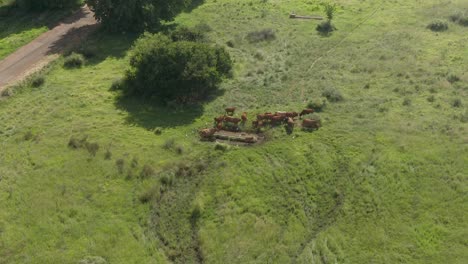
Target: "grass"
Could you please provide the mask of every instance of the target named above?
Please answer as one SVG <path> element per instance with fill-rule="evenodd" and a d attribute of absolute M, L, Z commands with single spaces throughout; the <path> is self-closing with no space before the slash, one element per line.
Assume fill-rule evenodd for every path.
<path fill-rule="evenodd" d="M 17 89 L 12 97 L 0 102 L 0 245 L 0 259 L 8 263 L 75 263 L 88 257 L 103 258 L 109 263 L 361 263 L 463 263 L 467 258 L 466 249 L 467 131 L 465 99 L 455 106 L 456 98 L 467 98 L 468 76 L 463 67 L 468 64 L 465 27 L 450 26 L 447 31 L 435 33 L 425 28 L 431 21 L 448 17 L 454 10 L 467 7 L 465 1 L 453 1 L 449 4 L 436 1 L 339 1 L 333 23 L 340 29 L 326 37 L 315 32 L 316 21 L 289 20 L 287 13 L 292 10 L 306 14 L 320 14 L 323 7 L 310 1 L 252 1 L 217 0 L 208 2 L 176 18 L 176 22 L 190 27 L 204 22 L 212 28 L 208 38 L 220 45 L 233 44 L 229 50 L 235 61 L 234 78 L 223 83 L 224 94 L 201 106 L 186 108 L 164 108 L 139 99 L 123 99 L 111 87 L 123 74 L 127 64 L 125 54 L 135 36 L 94 35 L 87 44 L 99 51 L 80 69 L 64 69 L 59 60 L 46 75 L 46 82 L 37 89 L 27 84 Z M 300 110 L 312 102 L 322 103 L 331 86 L 345 99 L 327 101 L 321 113 L 322 128 L 313 132 L 295 130 L 290 136 L 280 127 L 267 132 L 267 142 L 253 147 L 218 147 L 213 143 L 199 142 L 197 129 L 211 125 L 213 117 L 221 114 L 226 106 L 237 106 L 239 112 L 257 113 L 267 111 Z M 251 43 L 245 38 L 250 32 L 273 28 L 277 39 L 265 42 Z M 71 149 L 68 144 L 72 136 L 79 140 L 87 135 L 87 141 L 100 145 L 95 156 L 84 148 Z M 449 82 L 447 76 L 457 76 L 459 81 Z M 112 157 L 105 160 L 105 152 L 110 149 Z"/>
<path fill-rule="evenodd" d="M 54 27 L 59 21 L 71 14 L 71 10 L 55 10 L 43 12 L 33 12 L 31 13 L 23 11 L 18 8 L 9 6 L 12 1 L 5 0 L 0 2 L 0 60 L 4 59 L 7 56 L 28 43 L 43 33 Z"/>

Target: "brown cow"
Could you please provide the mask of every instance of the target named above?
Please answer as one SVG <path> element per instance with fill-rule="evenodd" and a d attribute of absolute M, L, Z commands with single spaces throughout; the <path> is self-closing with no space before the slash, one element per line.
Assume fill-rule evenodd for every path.
<path fill-rule="evenodd" d="M 293 119 L 299 115 L 297 112 L 287 112 L 286 115 L 286 117 L 293 118 Z"/>
<path fill-rule="evenodd" d="M 304 109 L 299 115 L 301 119 L 303 115 L 314 113 L 314 109 L 312 109 L 308 108 L 310 109 Z"/>
<path fill-rule="evenodd" d="M 247 113 L 245 112 L 244 111 L 241 117 L 243 123 L 244 121 L 244 124 L 247 120 Z"/>
<path fill-rule="evenodd" d="M 288 127 L 292 129 L 294 127 L 295 123 L 293 119 L 294 118 L 288 117 L 287 119 L 287 123 Z"/>
<path fill-rule="evenodd" d="M 283 122 L 284 122 L 285 118 L 286 117 L 280 116 L 274 116 L 271 118 L 271 122 L 275 124 L 279 124 Z"/>
<path fill-rule="evenodd" d="M 211 138 L 217 130 L 216 128 L 211 128 L 207 129 L 203 129 L 199 131 L 200 136 L 203 138 Z"/>
<path fill-rule="evenodd" d="M 223 127 L 223 123 L 221 122 L 220 122 L 218 123 L 217 123 L 216 127 L 219 132 L 220 129 L 221 131 Z"/>
<path fill-rule="evenodd" d="M 214 119 L 216 123 L 219 123 L 224 121 L 225 117 L 226 116 L 218 116 L 220 117 L 215 117 Z"/>
<path fill-rule="evenodd" d="M 229 108 L 225 108 L 226 114 L 230 115 L 231 116 L 233 115 L 236 109 L 236 107 L 227 107 Z"/>
<path fill-rule="evenodd" d="M 321 125 L 319 120 L 305 119 L 304 118 L 302 125 L 303 128 L 316 129 L 320 128 L 320 124 Z"/>
<path fill-rule="evenodd" d="M 266 120 L 272 120 L 275 115 L 270 113 L 265 113 L 264 115 Z"/>
<path fill-rule="evenodd" d="M 286 116 L 287 112 L 277 111 L 276 113 L 275 111 L 275 116 L 277 116 L 286 117 L 287 115 Z"/>
<path fill-rule="evenodd" d="M 254 120 L 256 121 L 252 121 L 252 124 L 254 128 L 258 128 L 263 126 L 263 121 L 259 120 Z"/>
<path fill-rule="evenodd" d="M 236 118 L 228 116 L 226 118 L 225 116 L 225 121 L 228 122 L 232 123 L 236 125 L 242 120 L 240 118 Z"/>

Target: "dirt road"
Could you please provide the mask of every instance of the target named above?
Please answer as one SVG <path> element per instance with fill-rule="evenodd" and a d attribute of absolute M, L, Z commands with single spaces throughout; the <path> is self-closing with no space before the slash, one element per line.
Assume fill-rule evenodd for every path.
<path fill-rule="evenodd" d="M 45 33 L 7 57 L 2 61 L 0 61 L 0 93 L 8 86 L 17 82 L 46 65 L 60 54 L 64 50 L 72 45 L 79 43 L 86 35 L 97 27 L 97 23 L 88 7 L 84 6 L 70 17 L 52 29 Z"/>

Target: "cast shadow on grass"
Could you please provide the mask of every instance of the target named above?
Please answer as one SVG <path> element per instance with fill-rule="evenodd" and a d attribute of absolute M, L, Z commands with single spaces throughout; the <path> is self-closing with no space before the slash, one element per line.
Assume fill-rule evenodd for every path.
<path fill-rule="evenodd" d="M 204 111 L 204 104 L 215 99 L 215 98 L 224 94 L 224 90 L 218 90 L 213 93 L 206 99 L 196 104 L 185 105 L 169 104 L 171 105 L 165 104 L 156 99 L 145 98 L 136 96 L 126 96 L 122 94 L 118 96 L 115 104 L 118 109 L 126 111 L 129 114 L 126 120 L 128 124 L 139 126 L 149 130 L 152 130 L 158 127 L 164 128 L 168 128 L 191 124 L 196 119 L 203 115 Z"/>
<path fill-rule="evenodd" d="M 36 28 L 40 28 L 45 26 L 49 29 L 51 29 L 62 23 L 66 24 L 73 23 L 87 15 L 83 10 L 76 7 L 64 10 L 53 10 L 40 12 L 34 11 L 25 11 L 14 5 L 8 5 L 4 6 L 0 6 L 0 40 L 11 35 L 15 35 Z"/>

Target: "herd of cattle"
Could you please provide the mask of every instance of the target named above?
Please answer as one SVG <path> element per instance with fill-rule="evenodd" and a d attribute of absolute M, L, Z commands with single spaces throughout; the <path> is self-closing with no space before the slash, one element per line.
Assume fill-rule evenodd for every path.
<path fill-rule="evenodd" d="M 313 109 L 305 109 L 299 113 L 295 112 L 283 112 L 279 111 L 274 113 L 269 112 L 261 114 L 257 114 L 256 120 L 252 121 L 252 125 L 256 130 L 266 126 L 275 126 L 285 124 L 288 129 L 292 130 L 296 123 L 295 118 L 299 117 L 301 120 L 304 115 L 315 113 Z M 199 131 L 202 138 L 211 138 L 217 132 L 221 130 L 239 131 L 239 124 L 245 125 L 248 120 L 247 113 L 244 111 L 240 117 L 233 117 L 236 110 L 236 107 L 230 107 L 225 109 L 226 114 L 214 118 L 215 124 L 214 128 L 203 129 Z M 321 124 L 319 120 L 309 119 L 306 118 L 302 120 L 302 128 L 307 130 L 320 128 Z"/>

